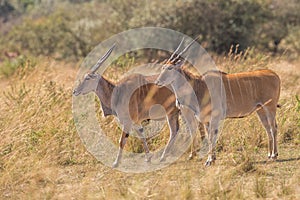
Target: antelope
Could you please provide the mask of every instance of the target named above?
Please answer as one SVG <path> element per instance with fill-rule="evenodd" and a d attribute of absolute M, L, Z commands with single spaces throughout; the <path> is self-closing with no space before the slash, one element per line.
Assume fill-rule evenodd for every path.
<path fill-rule="evenodd" d="M 119 140 L 119 148 L 117 156 L 112 167 L 116 167 L 119 165 L 122 155 L 123 149 L 129 136 L 130 130 L 134 129 L 142 140 L 146 159 L 145 161 L 150 162 L 151 158 L 146 140 L 146 139 L 143 135 L 143 122 L 150 120 L 163 120 L 167 118 L 170 134 L 167 144 L 161 156 L 160 161 L 164 161 L 167 153 L 175 138 L 179 129 L 179 123 L 178 119 L 179 115 L 179 110 L 175 104 L 175 96 L 172 90 L 167 87 L 159 87 L 153 83 L 157 79 L 157 75 L 149 76 L 145 76 L 138 74 L 133 74 L 120 80 L 117 84 L 115 84 L 98 74 L 96 72 L 104 61 L 109 57 L 115 46 L 114 44 L 106 53 L 84 76 L 82 81 L 73 92 L 75 96 L 87 94 L 91 92 L 94 92 L 100 100 L 101 108 L 105 117 L 111 115 L 115 116 L 122 126 L 122 133 Z M 150 109 L 156 105 L 160 105 L 164 108 L 165 112 L 159 112 L 150 117 Z M 127 94 L 137 82 L 141 87 L 136 88 L 133 93 Z"/>
<path fill-rule="evenodd" d="M 218 135 L 218 128 L 221 120 L 228 118 L 242 118 L 247 116 L 254 112 L 256 112 L 268 135 L 268 158 L 274 160 L 278 157 L 277 146 L 277 125 L 275 117 L 280 93 L 280 77 L 274 72 L 267 69 L 239 73 L 229 74 L 217 70 L 213 71 L 208 71 L 199 76 L 193 74 L 183 67 L 184 60 L 180 58 L 182 54 L 186 52 L 195 40 L 194 40 L 176 57 L 170 57 L 163 66 L 160 74 L 155 83 L 161 87 L 171 85 L 175 94 L 177 103 L 183 115 L 190 112 L 194 113 L 194 118 L 204 124 L 208 141 L 208 157 L 204 166 L 209 166 L 216 160 L 215 147 Z M 186 91 L 186 84 L 192 87 L 193 91 L 197 99 L 194 106 L 189 95 Z M 218 88 L 224 91 L 226 96 L 215 95 L 214 89 Z M 177 49 L 182 45 L 181 41 Z"/>

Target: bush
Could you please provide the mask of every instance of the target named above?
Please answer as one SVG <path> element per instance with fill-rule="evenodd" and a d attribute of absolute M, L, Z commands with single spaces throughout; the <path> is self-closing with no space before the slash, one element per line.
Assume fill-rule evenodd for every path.
<path fill-rule="evenodd" d="M 43 17 L 38 20 L 33 21 L 29 19 L 24 20 L 24 22 L 20 25 L 15 27 L 9 34 L 7 38 L 7 42 L 11 48 L 18 48 L 27 52 L 34 55 L 38 55 L 53 56 L 57 58 L 69 59 L 73 59 L 79 57 L 85 57 L 90 50 L 86 42 L 83 37 L 80 37 L 80 33 L 73 29 L 72 26 L 71 19 L 72 17 L 59 12 L 49 17 Z"/>
<path fill-rule="evenodd" d="M 95 45 L 114 34 L 136 27 L 155 26 L 168 28 L 182 32 L 192 37 L 201 36 L 199 41 L 206 44 L 206 49 L 219 53 L 228 52 L 231 46 L 239 45 L 238 51 L 242 51 L 249 47 L 255 46 L 265 50 L 277 52 L 279 44 L 286 38 L 296 37 L 300 22 L 299 10 L 300 4 L 293 0 L 288 0 L 288 4 L 277 1 L 265 2 L 257 0 L 251 0 L 207 1 L 203 0 L 193 1 L 165 1 L 163 5 L 159 0 L 147 1 L 120 0 L 95 2 L 95 1 L 69 1 L 53 4 L 51 8 L 38 4 L 34 1 L 26 1 L 30 7 L 36 6 L 25 13 L 25 19 L 0 40 L 4 44 L 10 43 L 9 48 L 17 48 L 21 51 L 27 51 L 34 55 L 44 55 L 64 59 L 82 59 Z M 297 47 L 290 45 L 298 51 Z M 53 11 L 47 13 L 47 9 Z M 7 44 L 1 47 L 7 48 Z"/>
<path fill-rule="evenodd" d="M 174 3 L 170 0 L 169 4 L 160 5 L 158 1 L 152 1 L 152 4 L 148 7 L 149 11 L 145 13 L 143 10 L 139 13 L 138 12 L 139 17 L 136 17 L 131 20 L 131 27 L 144 26 L 160 26 L 177 30 L 193 37 L 194 37 L 200 34 L 202 42 L 207 42 L 209 49 L 221 53 L 229 50 L 232 45 L 240 44 L 240 50 L 243 50 L 254 44 L 255 38 L 253 34 L 256 30 L 257 26 L 262 23 L 262 19 L 264 11 L 261 5 L 256 0 L 238 1 L 231 0 L 229 1 L 200 1 L 178 2 Z"/>
<path fill-rule="evenodd" d="M 300 35 L 300 28 L 299 26 L 297 27 L 290 27 L 289 31 L 289 35 L 287 36 L 285 41 L 286 45 L 286 47 L 295 53 L 300 52 L 300 39 L 299 41 Z"/>
<path fill-rule="evenodd" d="M 12 60 L 6 59 L 2 64 L 1 62 L 0 71 L 0 77 L 3 76 L 8 77 L 15 73 L 16 72 L 18 68 L 26 68 L 27 70 L 33 68 L 36 64 L 36 62 L 32 59 L 30 59 L 23 55 L 21 55 L 16 58 Z"/>

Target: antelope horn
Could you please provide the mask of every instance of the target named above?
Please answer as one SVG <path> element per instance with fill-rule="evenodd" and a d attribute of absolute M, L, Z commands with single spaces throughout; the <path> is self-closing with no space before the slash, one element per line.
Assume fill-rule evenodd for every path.
<path fill-rule="evenodd" d="M 183 37 L 180 43 L 177 48 L 173 53 L 169 59 L 166 61 L 168 62 L 172 60 L 174 57 L 176 53 L 177 55 L 177 51 L 178 52 L 180 48 L 183 43 L 184 39 L 184 37 Z"/>
<path fill-rule="evenodd" d="M 196 37 L 192 42 L 188 44 L 189 45 L 185 47 L 182 52 L 181 52 L 177 55 L 178 56 L 171 60 L 172 63 L 178 60 L 182 54 L 186 52 L 197 39 L 198 39 L 200 35 Z"/>
<path fill-rule="evenodd" d="M 91 68 L 91 73 L 95 73 L 99 68 L 104 61 L 109 57 L 114 48 L 116 44 L 114 43 L 112 47 L 107 51 L 103 57 L 99 59 L 95 65 Z"/>

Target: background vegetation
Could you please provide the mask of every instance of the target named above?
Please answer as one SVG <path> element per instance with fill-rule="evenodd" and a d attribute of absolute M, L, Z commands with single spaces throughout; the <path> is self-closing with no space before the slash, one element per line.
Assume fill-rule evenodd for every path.
<path fill-rule="evenodd" d="M 146 26 L 156 26 L 170 28 L 194 37 L 200 34 L 200 41 L 208 50 L 219 53 L 228 52 L 231 46 L 239 45 L 239 51 L 243 51 L 249 47 L 255 47 L 263 51 L 276 53 L 285 51 L 298 52 L 300 48 L 298 39 L 300 28 L 300 4 L 298 0 L 279 1 L 275 0 L 270 1 L 250 0 L 243 1 L 235 0 L 224 1 L 184 0 L 179 1 L 167 0 L 162 3 L 158 0 L 146 1 L 122 0 L 104 1 L 80 1 L 66 0 L 62 1 L 42 0 L 23 0 L 16 1 L 0 0 L 0 25 L 1 29 L 0 52 L 13 51 L 24 54 L 50 56 L 55 58 L 79 60 L 87 55 L 90 50 L 101 41 L 112 35 L 131 28 Z"/>
<path fill-rule="evenodd" d="M 0 0 L 0 151 L 0 199 L 64 199 L 68 198 L 83 199 L 91 198 L 110 199 L 250 199 L 261 198 L 300 199 L 300 172 L 299 168 L 300 154 L 300 62 L 299 58 L 300 46 L 300 2 L 296 0 L 278 1 L 245 0 L 213 1 L 170 0 L 162 1 L 104 0 L 100 1 L 66 0 L 61 1 L 45 0 Z M 277 117 L 279 130 L 279 158 L 277 162 L 267 162 L 267 137 L 263 128 L 255 115 L 243 119 L 225 120 L 221 135 L 217 145 L 217 160 L 214 166 L 206 169 L 203 165 L 204 161 L 197 159 L 187 161 L 187 154 L 167 168 L 146 174 L 125 174 L 104 166 L 87 152 L 76 131 L 72 115 L 72 90 L 76 74 L 82 59 L 99 43 L 112 35 L 128 29 L 142 26 L 159 26 L 173 29 L 194 37 L 200 34 L 200 42 L 210 52 L 220 69 L 230 73 L 265 68 L 270 68 L 280 75 L 282 83 L 280 102 L 282 106 L 278 111 Z M 145 52 L 140 54 L 128 54 L 118 60 L 105 72 L 105 76 L 114 81 L 131 68 L 143 62 L 150 55 Z M 112 118 L 101 118 L 101 125 L 113 141 L 117 142 L 120 130 Z M 161 136 L 149 141 L 151 149 L 165 143 L 169 133 L 166 127 Z M 141 141 L 131 137 L 126 148 L 132 151 L 141 152 Z M 154 53 L 153 58 L 160 59 L 161 54 Z"/>

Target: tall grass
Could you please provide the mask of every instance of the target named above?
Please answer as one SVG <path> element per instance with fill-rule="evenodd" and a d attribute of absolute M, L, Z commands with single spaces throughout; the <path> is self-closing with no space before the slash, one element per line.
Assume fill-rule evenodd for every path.
<path fill-rule="evenodd" d="M 69 64 L 47 60 L 37 63 L 34 68 L 29 65 L 19 68 L 8 79 L 7 87 L 1 89 L 0 104 L 0 192 L 1 198 L 59 198 L 82 198 L 163 199 L 177 197 L 174 199 L 211 199 L 282 198 L 296 198 L 299 190 L 299 172 L 298 165 L 299 161 L 300 103 L 297 82 L 290 82 L 290 78 L 297 78 L 300 73 L 287 71 L 277 67 L 278 61 L 266 56 L 256 55 L 250 51 L 246 54 L 232 54 L 217 59 L 218 66 L 225 71 L 230 72 L 243 71 L 265 67 L 276 70 L 282 81 L 282 94 L 280 98 L 281 107 L 278 111 L 277 118 L 279 130 L 279 162 L 267 162 L 267 136 L 261 124 L 254 114 L 245 119 L 225 120 L 217 146 L 217 160 L 214 166 L 207 168 L 203 168 L 203 162 L 196 159 L 187 162 L 185 155 L 169 167 L 155 172 L 143 174 L 126 174 L 111 170 L 101 164 L 87 152 L 78 135 L 72 118 L 71 99 L 73 83 L 77 70 Z M 120 130 L 111 118 L 101 119 L 101 126 L 108 131 L 108 135 L 117 144 Z M 166 126 L 162 134 L 157 138 L 148 141 L 152 151 L 168 139 L 168 131 Z M 131 138 L 127 144 L 127 150 L 138 152 L 142 151 L 141 141 Z"/>

